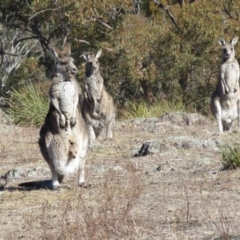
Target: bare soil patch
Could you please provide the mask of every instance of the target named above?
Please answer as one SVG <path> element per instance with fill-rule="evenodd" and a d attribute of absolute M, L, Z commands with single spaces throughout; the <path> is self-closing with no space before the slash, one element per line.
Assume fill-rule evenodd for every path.
<path fill-rule="evenodd" d="M 76 188 L 77 176 L 70 176 L 65 179 L 62 187 L 55 191 L 43 189 L 29 191 L 18 187 L 18 184 L 29 181 L 46 180 L 51 178 L 50 172 L 47 165 L 41 155 L 37 144 L 39 129 L 18 127 L 4 123 L 0 123 L 0 156 L 1 162 L 0 175 L 15 169 L 19 174 L 11 177 L 4 191 L 0 192 L 0 239 L 144 239 L 148 240 L 157 239 L 240 239 L 240 204 L 239 169 L 235 170 L 222 171 L 220 148 L 221 144 L 240 141 L 240 133 L 216 134 L 217 128 L 216 123 L 198 114 L 170 113 L 159 118 L 145 119 L 135 119 L 117 122 L 114 131 L 114 141 L 104 141 L 104 131 L 89 153 L 86 162 L 87 184 L 91 184 L 89 188 Z M 141 157 L 134 157 L 144 143 L 149 143 L 149 154 Z"/>

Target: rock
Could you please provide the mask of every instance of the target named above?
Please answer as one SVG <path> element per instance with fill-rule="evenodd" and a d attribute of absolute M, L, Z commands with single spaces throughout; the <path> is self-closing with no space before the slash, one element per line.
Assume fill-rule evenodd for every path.
<path fill-rule="evenodd" d="M 140 149 L 139 152 L 134 155 L 134 157 L 146 156 L 146 155 L 150 154 L 149 150 L 148 149 L 150 145 L 150 143 L 143 143 L 143 144 Z"/>
<path fill-rule="evenodd" d="M 3 174 L 0 178 L 0 191 L 3 191 L 4 187 L 5 187 L 8 181 L 7 177 L 4 175 Z"/>
<path fill-rule="evenodd" d="M 9 116 L 5 113 L 4 112 L 1 108 L 0 110 L 0 122 L 1 124 L 5 124 L 9 125 L 13 124 L 13 121 L 10 116 Z"/>
<path fill-rule="evenodd" d="M 201 141 L 191 136 L 180 136 L 178 137 L 170 137 L 166 139 L 166 142 L 168 142 L 172 144 L 172 145 L 178 149 L 188 149 L 195 148 L 199 149 L 203 148 L 202 143 Z"/>
<path fill-rule="evenodd" d="M 22 178 L 29 178 L 37 176 L 44 177 L 50 172 L 49 168 L 45 167 L 29 168 L 18 167 L 8 171 L 4 176 L 8 177 L 6 178 L 8 179 L 12 179 L 14 180 Z"/>
<path fill-rule="evenodd" d="M 10 170 L 4 175 L 7 176 L 8 179 L 17 179 L 21 178 L 24 174 L 24 172 L 23 168 L 19 167 L 16 168 L 11 170 Z"/>
<path fill-rule="evenodd" d="M 166 143 L 167 144 L 162 144 L 160 150 L 160 156 L 166 156 L 172 154 L 170 155 L 175 156 L 177 154 L 177 150 L 176 147 L 173 146 L 173 145 Z"/>
<path fill-rule="evenodd" d="M 212 163 L 213 161 L 213 159 L 206 157 L 199 159 L 196 160 L 196 163 L 200 166 L 204 165 L 208 165 Z"/>
<path fill-rule="evenodd" d="M 203 148 L 210 149 L 212 149 L 216 151 L 219 149 L 219 143 L 218 141 L 214 139 L 209 138 L 207 139 L 202 139 L 201 141 Z"/>
<path fill-rule="evenodd" d="M 159 118 L 158 120 L 158 124 L 165 123 L 169 123 L 180 126 L 195 125 L 205 125 L 211 123 L 211 121 L 205 117 L 197 113 L 176 112 L 169 112 L 171 113 L 166 113 Z"/>

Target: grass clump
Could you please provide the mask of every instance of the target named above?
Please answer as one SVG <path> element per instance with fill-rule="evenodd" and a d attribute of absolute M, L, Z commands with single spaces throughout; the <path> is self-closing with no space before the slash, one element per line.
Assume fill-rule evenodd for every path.
<path fill-rule="evenodd" d="M 24 87 L 18 90 L 13 89 L 13 97 L 9 100 L 10 108 L 8 112 L 11 116 L 16 124 L 18 124 L 24 126 L 36 126 L 38 127 L 42 125 L 47 114 L 48 110 L 48 102 L 44 96 L 43 96 L 42 92 L 31 84 L 29 84 Z"/>
<path fill-rule="evenodd" d="M 239 167 L 240 167 L 240 146 L 238 143 L 235 143 L 231 144 L 226 144 L 222 146 L 221 150 L 222 158 L 223 170 L 231 169 L 235 169 Z"/>
<path fill-rule="evenodd" d="M 151 104 L 143 101 L 137 102 L 128 102 L 125 107 L 125 108 L 120 111 L 120 117 L 124 119 L 133 118 L 141 118 L 158 117 L 167 112 L 178 111 L 184 111 L 186 110 L 184 104 L 180 101 L 176 102 L 164 100 Z"/>

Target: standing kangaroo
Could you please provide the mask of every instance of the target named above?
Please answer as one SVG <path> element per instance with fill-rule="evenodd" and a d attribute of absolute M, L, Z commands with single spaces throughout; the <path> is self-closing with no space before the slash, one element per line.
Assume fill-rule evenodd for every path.
<path fill-rule="evenodd" d="M 54 74 L 58 79 L 53 79 L 53 85 L 50 90 L 50 98 L 52 97 L 47 115 L 45 121 L 40 130 L 40 137 L 38 142 L 42 155 L 49 166 L 52 174 L 52 188 L 55 189 L 60 185 L 66 175 L 72 174 L 79 171 L 78 184 L 79 186 L 83 186 L 84 182 L 84 177 L 85 159 L 88 147 L 88 133 L 86 124 L 79 109 L 76 105 L 76 100 L 74 96 L 79 94 L 79 87 L 75 79 L 74 74 L 76 73 L 77 69 L 73 62 L 73 60 L 70 56 L 70 44 L 65 44 L 62 51 L 61 51 L 56 48 L 52 48 L 52 52 L 55 58 Z M 71 111 L 73 110 L 70 120 L 70 127 L 65 125 L 61 118 L 63 118 L 59 112 L 64 112 L 62 108 L 66 108 L 63 103 L 67 103 L 69 99 L 73 99 L 74 105 L 71 101 L 70 107 Z M 64 88 L 65 84 L 72 84 L 72 86 Z M 67 121 L 70 119 L 67 116 Z"/>
<path fill-rule="evenodd" d="M 239 66 L 238 62 L 235 57 L 235 52 L 234 45 L 238 42 L 238 37 L 234 37 L 230 42 L 231 43 L 227 43 L 222 39 L 219 40 L 219 44 L 222 46 L 222 50 L 223 62 L 220 69 L 220 77 L 216 89 L 213 93 L 211 97 L 211 108 L 212 112 L 216 119 L 218 124 L 218 128 L 220 133 L 224 131 L 231 131 L 232 123 L 238 117 L 238 130 L 240 130 L 240 101 L 239 78 Z"/>
<path fill-rule="evenodd" d="M 82 55 L 86 61 L 85 72 L 85 89 L 83 103 L 82 108 L 82 112 L 83 116 L 87 123 L 90 141 L 90 146 L 99 135 L 104 127 L 106 125 L 106 138 L 111 140 L 112 136 L 112 128 L 115 121 L 116 110 L 114 104 L 113 99 L 106 90 L 104 85 L 104 81 L 99 71 L 99 67 L 100 65 L 98 59 L 103 51 L 99 50 L 96 54 L 84 54 Z"/>

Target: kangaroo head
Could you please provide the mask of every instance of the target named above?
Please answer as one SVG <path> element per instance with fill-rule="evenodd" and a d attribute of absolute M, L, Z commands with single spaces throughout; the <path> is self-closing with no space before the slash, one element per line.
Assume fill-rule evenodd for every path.
<path fill-rule="evenodd" d="M 51 47 L 50 49 L 52 53 L 55 58 L 55 62 L 54 69 L 55 73 L 64 74 L 62 75 L 71 74 L 76 74 L 77 70 L 77 67 L 75 66 L 73 58 L 72 59 L 70 55 L 71 53 L 71 49 L 69 44 L 67 43 L 66 42 L 62 50 L 62 51 L 58 49 L 55 47 Z"/>
<path fill-rule="evenodd" d="M 69 159 L 76 158 L 78 150 L 78 145 L 76 141 L 74 140 L 76 139 L 70 138 L 68 142 L 69 146 L 68 144 L 68 153 Z"/>
<path fill-rule="evenodd" d="M 225 60 L 229 59 L 233 59 L 235 56 L 235 51 L 234 46 L 237 42 L 238 41 L 238 37 L 233 38 L 229 43 L 226 43 L 224 39 L 220 39 L 219 42 L 219 43 L 222 47 L 222 51 L 223 59 Z"/>
<path fill-rule="evenodd" d="M 98 60 L 98 59 L 100 56 L 102 52 L 102 50 L 100 50 L 95 54 L 84 54 L 82 55 L 86 61 L 86 72 L 85 70 L 86 77 L 90 77 L 93 74 L 98 71 L 100 64 Z"/>

